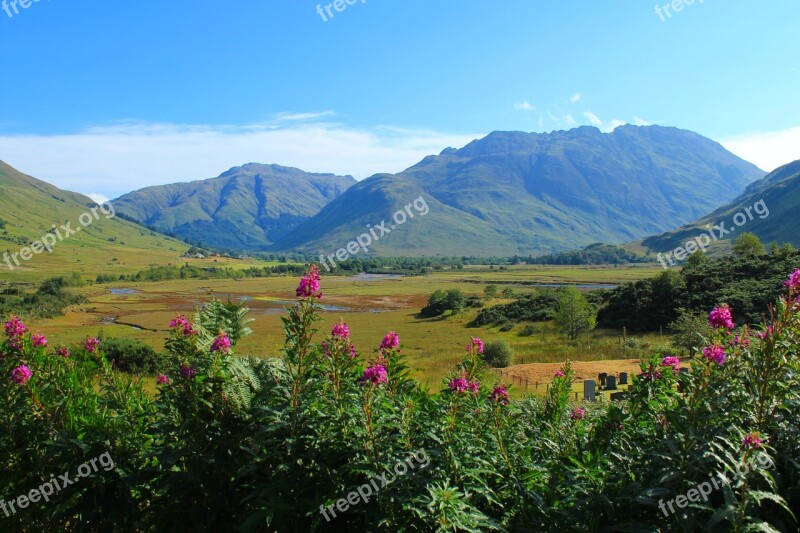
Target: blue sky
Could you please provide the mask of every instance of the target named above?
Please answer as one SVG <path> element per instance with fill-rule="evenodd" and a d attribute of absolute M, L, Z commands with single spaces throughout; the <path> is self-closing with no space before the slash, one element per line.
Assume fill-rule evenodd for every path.
<path fill-rule="evenodd" d="M 697 0 L 677 11 L 655 12 L 668 1 L 412 0 L 342 0 L 343 12 L 314 0 L 150 1 L 22 0 L 28 7 L 6 0 L 11 17 L 0 7 L 0 66 L 3 76 L 0 121 L 0 158 L 25 172 L 68 189 L 112 197 L 147 185 L 213 177 L 233 166 L 252 161 L 296 166 L 311 171 L 350 174 L 362 179 L 376 172 L 403 170 L 425 156 L 497 130 L 549 131 L 587 124 L 609 131 L 619 123 L 671 125 L 705 134 L 767 170 L 800 157 L 800 3 L 795 0 Z"/>

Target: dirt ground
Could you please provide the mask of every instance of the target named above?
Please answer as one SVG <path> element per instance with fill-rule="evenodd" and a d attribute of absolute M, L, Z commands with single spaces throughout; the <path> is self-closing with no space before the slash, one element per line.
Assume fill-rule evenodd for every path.
<path fill-rule="evenodd" d="M 580 382 L 587 379 L 598 380 L 598 373 L 604 373 L 617 375 L 621 372 L 627 372 L 629 376 L 641 372 L 638 358 L 628 360 L 608 360 L 604 361 L 572 362 L 575 382 Z M 502 370 L 502 376 L 509 379 L 513 378 L 517 380 L 527 378 L 531 384 L 536 382 L 549 383 L 553 378 L 555 373 L 562 368 L 563 363 L 531 363 L 533 364 L 517 365 L 511 366 Z"/>

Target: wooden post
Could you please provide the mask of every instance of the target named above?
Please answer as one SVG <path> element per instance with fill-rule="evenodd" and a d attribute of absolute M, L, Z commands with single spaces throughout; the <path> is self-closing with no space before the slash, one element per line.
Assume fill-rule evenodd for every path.
<path fill-rule="evenodd" d="M 626 328 L 627 327 L 623 326 L 623 339 L 626 340 L 627 340 L 627 333 Z"/>

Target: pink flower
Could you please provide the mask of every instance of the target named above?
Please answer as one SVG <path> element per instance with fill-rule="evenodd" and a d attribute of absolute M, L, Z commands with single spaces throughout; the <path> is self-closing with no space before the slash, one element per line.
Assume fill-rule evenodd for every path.
<path fill-rule="evenodd" d="M 160 374 L 157 378 L 156 384 L 159 385 L 169 384 L 170 380 L 168 376 L 164 374 Z"/>
<path fill-rule="evenodd" d="M 734 329 L 734 324 L 732 319 L 731 310 L 727 304 L 722 304 L 711 311 L 709 315 L 709 324 L 713 327 L 717 328 Z"/>
<path fill-rule="evenodd" d="M 504 406 L 508 405 L 510 400 L 508 392 L 506 386 L 499 386 L 494 388 L 492 392 L 489 396 L 490 400 Z"/>
<path fill-rule="evenodd" d="M 32 376 L 32 372 L 25 364 L 16 368 L 12 372 L 12 380 L 19 385 L 24 385 L 30 380 Z"/>
<path fill-rule="evenodd" d="M 679 371 L 680 367 L 680 361 L 678 357 L 672 356 L 667 356 L 661 361 L 661 366 L 666 367 L 672 367 L 674 372 Z"/>
<path fill-rule="evenodd" d="M 33 347 L 42 347 L 47 346 L 48 342 L 46 338 L 42 335 L 38 334 L 32 334 L 31 339 Z"/>
<path fill-rule="evenodd" d="M 381 351 L 386 350 L 392 350 L 397 348 L 400 344 L 400 340 L 398 334 L 394 331 L 390 331 L 392 332 L 387 333 L 382 340 L 379 348 Z"/>
<path fill-rule="evenodd" d="M 349 339 L 350 333 L 348 326 L 344 322 L 340 320 L 340 321 L 336 323 L 333 327 L 332 332 L 332 336 L 337 337 L 343 339 Z"/>
<path fill-rule="evenodd" d="M 319 268 L 315 265 L 311 265 L 306 275 L 302 277 L 296 290 L 296 296 L 306 298 L 312 297 L 321 298 L 322 294 L 320 291 L 320 283 Z"/>
<path fill-rule="evenodd" d="M 800 268 L 793 273 L 789 276 L 789 280 L 785 282 L 785 286 L 786 286 L 793 290 L 800 290 Z"/>
<path fill-rule="evenodd" d="M 554 374 L 554 378 L 565 377 L 565 375 L 563 371 L 559 370 Z"/>
<path fill-rule="evenodd" d="M 70 353 L 68 349 L 64 346 L 59 346 L 55 351 L 56 354 L 64 358 L 65 358 L 69 357 Z"/>
<path fill-rule="evenodd" d="M 469 391 L 476 395 L 479 393 L 480 387 L 480 382 L 476 380 L 474 381 L 468 381 L 465 376 L 461 376 L 450 381 L 449 386 L 450 390 L 457 394 Z"/>
<path fill-rule="evenodd" d="M 747 434 L 743 440 L 743 444 L 746 448 L 753 449 L 757 449 L 761 448 L 763 440 L 760 437 L 760 433 L 756 432 L 752 432 Z"/>
<path fill-rule="evenodd" d="M 471 353 L 474 348 L 477 353 L 483 354 L 485 345 L 483 341 L 479 338 L 475 338 L 471 338 L 471 343 L 466 346 L 467 352 Z"/>
<path fill-rule="evenodd" d="M 182 315 L 177 315 L 176 318 L 171 320 L 169 325 L 170 329 L 182 329 L 182 333 L 186 336 L 192 335 L 196 332 L 193 329 L 192 324 Z"/>
<path fill-rule="evenodd" d="M 192 379 L 196 376 L 197 370 L 192 367 L 188 365 L 182 365 L 179 370 L 179 374 L 182 378 L 187 379 Z"/>
<path fill-rule="evenodd" d="M 467 390 L 469 385 L 467 379 L 463 377 L 459 377 L 454 379 L 449 382 L 449 386 L 450 390 L 456 393 L 461 393 Z"/>
<path fill-rule="evenodd" d="M 84 348 L 90 353 L 95 353 L 96 350 L 100 342 L 100 340 L 96 338 L 90 338 L 85 341 Z"/>
<path fill-rule="evenodd" d="M 386 368 L 382 365 L 374 365 L 365 369 L 362 375 L 359 379 L 359 382 L 363 385 L 369 382 L 374 385 L 384 384 L 388 383 L 388 374 Z"/>
<path fill-rule="evenodd" d="M 226 333 L 220 333 L 213 341 L 211 345 L 210 352 L 219 352 L 225 354 L 230 353 L 231 343 L 230 339 Z"/>
<path fill-rule="evenodd" d="M 751 341 L 747 338 L 736 335 L 733 339 L 729 340 L 727 344 L 732 347 L 738 347 L 747 348 L 751 345 Z"/>
<path fill-rule="evenodd" d="M 576 408 L 572 410 L 570 414 L 570 418 L 574 420 L 581 420 L 585 418 L 586 416 L 586 412 L 584 408 L 580 407 L 576 407 Z"/>
<path fill-rule="evenodd" d="M 757 334 L 756 337 L 762 340 L 766 340 L 774 334 L 775 330 L 774 326 L 770 325 L 762 332 Z"/>
<path fill-rule="evenodd" d="M 350 353 L 349 355 L 350 359 L 355 359 L 358 355 L 358 354 L 353 343 L 349 343 L 349 349 Z"/>
<path fill-rule="evenodd" d="M 709 361 L 717 364 L 718 365 L 723 365 L 725 361 L 726 357 L 726 352 L 724 347 L 720 345 L 716 344 L 715 345 L 706 347 L 703 352 L 704 357 Z"/>
<path fill-rule="evenodd" d="M 23 335 L 27 331 L 27 327 L 25 325 L 18 316 L 12 316 L 10 320 L 5 323 L 5 329 L 7 337 L 18 337 Z"/>

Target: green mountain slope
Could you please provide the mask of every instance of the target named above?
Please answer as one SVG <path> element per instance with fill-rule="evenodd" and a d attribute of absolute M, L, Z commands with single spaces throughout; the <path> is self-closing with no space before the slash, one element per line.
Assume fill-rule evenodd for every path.
<path fill-rule="evenodd" d="M 187 250 L 187 245 L 117 217 L 107 217 L 90 198 L 61 189 L 22 173 L 0 160 L 0 253 L 13 254 L 52 231 L 54 224 L 64 239 L 56 242 L 50 253 L 45 250 L 26 261 L 17 255 L 18 266 L 11 260 L 12 271 L 5 260 L 0 260 L 0 279 L 7 281 L 27 281 L 50 275 L 63 275 L 78 271 L 92 278 L 99 273 L 133 273 L 152 264 L 177 263 L 180 255 Z M 72 231 L 81 229 L 70 236 L 59 227 L 68 223 Z M 85 222 L 91 217 L 91 224 L 80 223 L 82 214 Z M 90 214 L 94 206 L 97 216 Z"/>
<path fill-rule="evenodd" d="M 119 212 L 158 230 L 173 234 L 189 241 L 224 249 L 241 250 L 263 250 L 274 241 L 284 236 L 299 224 L 317 213 L 328 203 L 356 182 L 352 177 L 329 174 L 312 174 L 293 168 L 253 163 L 233 168 L 214 179 L 150 187 L 124 195 L 113 202 Z"/>
<path fill-rule="evenodd" d="M 447 149 L 437 156 L 430 156 L 398 175 L 376 175 L 354 186 L 276 244 L 272 249 L 329 252 L 343 246 L 369 224 L 377 224 L 422 193 L 430 207 L 430 213 L 407 223 L 372 247 L 375 252 L 386 255 L 433 254 L 457 255 L 528 254 L 555 252 L 582 247 L 599 241 L 613 243 L 628 241 L 690 221 L 738 195 L 749 183 L 764 176 L 763 171 L 733 155 L 717 143 L 692 132 L 672 128 L 623 126 L 606 135 L 591 126 L 551 133 L 495 132 L 460 149 Z"/>
<path fill-rule="evenodd" d="M 732 201 L 691 223 L 683 226 L 673 231 L 648 237 L 641 241 L 642 246 L 652 251 L 661 252 L 670 251 L 703 234 L 713 232 L 719 241 L 713 242 L 710 249 L 720 251 L 728 250 L 732 239 L 743 232 L 750 232 L 755 234 L 764 242 L 790 243 L 800 247 L 800 227 L 797 223 L 797 218 L 800 211 L 800 159 L 776 170 L 767 176 L 747 187 L 745 192 Z M 724 222 L 724 228 L 713 228 Z"/>

